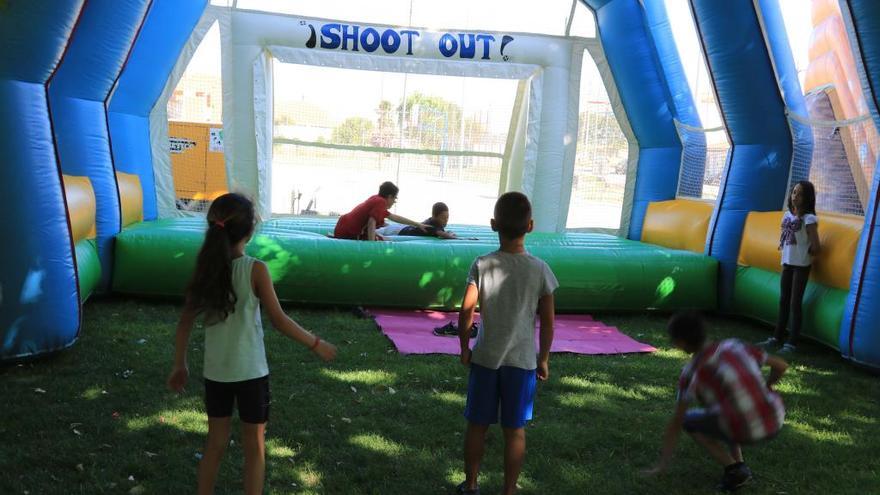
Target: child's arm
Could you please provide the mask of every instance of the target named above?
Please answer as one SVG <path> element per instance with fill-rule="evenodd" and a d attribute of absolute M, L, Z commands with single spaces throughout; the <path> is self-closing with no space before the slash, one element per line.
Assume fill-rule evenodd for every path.
<path fill-rule="evenodd" d="M 188 378 L 187 353 L 188 344 L 191 332 L 197 313 L 187 303 L 181 315 L 177 326 L 175 338 L 175 351 L 174 366 L 172 371 L 167 380 L 167 386 L 172 390 L 179 392 L 183 391 Z"/>
<path fill-rule="evenodd" d="M 457 235 L 454 232 L 444 231 L 441 230 L 436 232 L 437 237 L 444 239 L 457 239 Z"/>
<path fill-rule="evenodd" d="M 470 364 L 471 352 L 469 345 L 472 324 L 476 305 L 478 298 L 478 291 L 476 285 L 469 283 L 466 288 L 459 314 L 458 327 L 461 350 L 460 359 L 462 364 L 466 366 Z"/>
<path fill-rule="evenodd" d="M 664 471 L 668 466 L 672 458 L 682 426 L 687 408 L 687 403 L 684 401 L 679 401 L 676 406 L 675 412 L 667 425 L 664 435 L 660 458 L 654 467 L 644 471 L 645 475 L 655 475 Z"/>
<path fill-rule="evenodd" d="M 388 213 L 387 218 L 397 223 L 406 224 L 418 228 L 425 233 L 427 226 L 423 224 L 413 221 L 409 219 L 392 213 Z"/>
<path fill-rule="evenodd" d="M 818 233 L 818 223 L 806 224 L 806 232 L 808 236 L 810 246 L 809 247 L 809 253 L 813 256 L 817 256 L 821 251 L 821 245 Z"/>
<path fill-rule="evenodd" d="M 254 292 L 268 312 L 272 325 L 283 334 L 307 347 L 325 361 L 332 361 L 336 356 L 336 347 L 305 330 L 285 313 L 282 309 L 266 266 L 263 262 L 255 262 L 253 268 Z"/>
<path fill-rule="evenodd" d="M 554 324 L 555 312 L 554 295 L 551 293 L 540 297 L 539 302 L 538 309 L 540 317 L 540 347 L 538 359 L 537 378 L 543 381 L 549 379 L 549 359 L 554 333 Z"/>
<path fill-rule="evenodd" d="M 372 241 L 376 241 L 376 220 L 372 217 L 370 217 L 367 222 L 366 231 L 367 236 L 367 240 Z"/>
<path fill-rule="evenodd" d="M 766 381 L 767 388 L 770 388 L 778 382 L 787 370 L 788 364 L 784 359 L 769 354 L 767 357 L 766 363 L 771 369 L 770 373 Z"/>

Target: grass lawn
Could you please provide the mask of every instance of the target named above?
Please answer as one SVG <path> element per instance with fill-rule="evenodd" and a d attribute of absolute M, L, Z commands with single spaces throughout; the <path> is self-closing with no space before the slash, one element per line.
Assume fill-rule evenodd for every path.
<path fill-rule="evenodd" d="M 166 391 L 164 382 L 170 367 L 178 306 L 172 303 L 110 299 L 90 301 L 85 308 L 82 338 L 73 348 L 48 359 L 0 368 L 0 395 L 4 399 L 0 429 L 0 494 L 194 493 L 197 459 L 208 427 L 202 404 L 201 365 L 202 330 L 195 331 L 190 357 L 191 383 L 183 396 Z M 347 312 L 288 308 L 293 318 L 339 346 L 338 361 L 324 366 L 301 347 L 266 327 L 273 402 L 267 434 L 267 493 L 384 494 L 448 494 L 463 477 L 461 454 L 466 372 L 454 356 L 399 356 L 370 320 L 357 320 Z M 535 419 L 527 429 L 528 453 L 521 483 L 523 494 L 711 493 L 721 471 L 684 436 L 670 472 L 656 479 L 643 479 L 637 472 L 654 462 L 664 424 L 672 408 L 676 378 L 687 356 L 670 348 L 664 336 L 665 316 L 598 314 L 593 316 L 661 349 L 652 355 L 581 356 L 552 355 L 550 381 L 540 385 Z M 780 386 L 788 409 L 787 425 L 776 440 L 744 451 L 757 479 L 744 493 L 765 494 L 828 493 L 880 493 L 880 380 L 844 362 L 836 351 L 805 344 Z M 502 439 L 500 430 L 492 428 L 481 480 L 483 494 L 499 493 L 502 479 Z M 217 493 L 240 493 L 242 454 L 236 434 L 221 471 Z M 748 322 L 716 318 L 710 321 L 714 337 L 738 336 L 753 341 L 766 337 L 767 329 Z"/>

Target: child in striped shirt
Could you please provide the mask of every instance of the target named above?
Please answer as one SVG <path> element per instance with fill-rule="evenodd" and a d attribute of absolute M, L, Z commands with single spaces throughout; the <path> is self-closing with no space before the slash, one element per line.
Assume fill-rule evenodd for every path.
<path fill-rule="evenodd" d="M 730 339 L 714 342 L 708 340 L 702 318 L 697 313 L 679 313 L 670 320 L 667 330 L 673 346 L 692 355 L 690 362 L 684 366 L 679 380 L 676 410 L 666 429 L 660 461 L 648 474 L 663 472 L 670 460 L 680 431 L 684 429 L 725 469 L 718 489 L 730 491 L 737 489 L 752 479 L 752 472 L 744 462 L 741 445 L 755 443 L 775 437 L 783 426 L 785 411 L 782 400 L 772 387 L 782 376 L 789 365 L 780 358 L 769 355 L 760 348 L 735 339 Z M 766 365 L 771 369 L 768 377 L 764 377 L 761 368 Z"/>

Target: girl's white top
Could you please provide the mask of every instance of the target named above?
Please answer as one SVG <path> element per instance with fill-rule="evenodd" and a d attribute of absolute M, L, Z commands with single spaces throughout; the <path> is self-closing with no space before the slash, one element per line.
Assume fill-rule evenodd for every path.
<path fill-rule="evenodd" d="M 806 230 L 806 225 L 816 224 L 818 220 L 816 216 L 812 214 L 807 214 L 802 217 L 798 217 L 787 210 L 782 221 L 781 229 L 780 248 L 782 251 L 781 263 L 784 265 L 803 266 L 810 266 L 812 261 L 809 252 L 810 242 Z"/>
<path fill-rule="evenodd" d="M 204 378 L 220 382 L 238 382 L 266 376 L 269 372 L 265 354 L 264 339 L 259 300 L 253 292 L 252 281 L 252 269 L 255 259 L 247 255 L 232 260 L 232 286 L 237 298 L 234 311 L 222 322 L 206 327 L 205 331 Z"/>

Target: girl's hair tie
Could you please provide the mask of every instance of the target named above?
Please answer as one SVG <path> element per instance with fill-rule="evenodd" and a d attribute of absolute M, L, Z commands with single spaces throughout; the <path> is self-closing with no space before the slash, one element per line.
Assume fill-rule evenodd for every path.
<path fill-rule="evenodd" d="M 233 214 L 221 220 L 215 220 L 214 219 L 213 224 L 218 226 L 221 228 L 225 228 L 225 223 L 231 219 L 236 215 Z"/>

